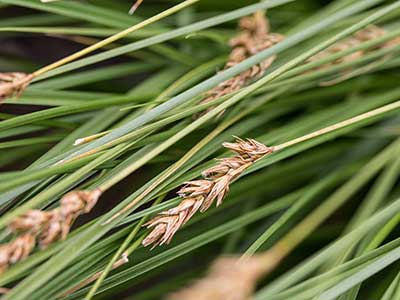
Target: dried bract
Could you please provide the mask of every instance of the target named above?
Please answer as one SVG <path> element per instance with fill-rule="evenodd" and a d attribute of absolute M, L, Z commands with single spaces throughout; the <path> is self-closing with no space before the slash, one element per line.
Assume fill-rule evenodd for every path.
<path fill-rule="evenodd" d="M 201 174 L 207 179 L 189 181 L 178 191 L 178 195 L 184 199 L 178 206 L 167 211 L 161 213 L 145 225 L 153 231 L 143 240 L 143 246 L 153 245 L 153 247 L 164 244 L 168 244 L 172 239 L 174 235 L 197 211 L 204 212 L 209 209 L 216 200 L 216 205 L 220 206 L 229 191 L 230 184 L 243 173 L 243 171 L 259 159 L 268 154 L 273 152 L 273 148 L 268 147 L 263 144 L 251 139 L 244 140 L 237 138 L 235 143 L 224 143 L 223 146 L 238 154 L 232 157 L 220 159 L 218 165 L 205 171 Z"/>
<path fill-rule="evenodd" d="M 20 96 L 25 89 L 30 83 L 33 78 L 33 74 L 27 74 L 19 72 L 14 72 L 10 73 L 0 73 L 0 104 L 4 100 L 15 95 Z"/>

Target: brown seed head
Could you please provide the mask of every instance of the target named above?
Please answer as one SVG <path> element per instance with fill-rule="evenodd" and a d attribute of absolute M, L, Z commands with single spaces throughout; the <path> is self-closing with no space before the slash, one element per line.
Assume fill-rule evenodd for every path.
<path fill-rule="evenodd" d="M 31 210 L 15 219 L 9 224 L 9 228 L 14 232 L 26 232 L 30 231 L 33 232 L 37 232 L 41 230 L 42 226 L 46 224 L 49 220 L 51 218 L 51 214 L 47 212 L 39 210 Z"/>
<path fill-rule="evenodd" d="M 159 245 L 168 244 L 171 240 L 174 235 L 177 231 L 183 224 L 185 217 L 185 211 L 183 211 L 176 215 L 167 215 L 160 217 L 155 218 L 149 222 L 144 225 L 149 228 L 153 228 L 153 230 L 143 241 L 143 245 L 147 246 L 154 243 L 153 248 Z"/>
<path fill-rule="evenodd" d="M 253 162 L 263 156 L 273 151 L 271 147 L 269 147 L 253 139 L 248 139 L 244 140 L 236 137 L 236 141 L 233 143 L 229 143 L 227 142 L 223 143 L 223 146 L 228 149 L 235 152 L 241 156 L 244 159 L 248 158 L 252 160 Z"/>
<path fill-rule="evenodd" d="M 217 166 L 205 170 L 202 174 L 205 179 L 189 181 L 178 191 L 178 195 L 184 199 L 178 206 L 167 211 L 161 213 L 145 225 L 153 231 L 144 239 L 143 244 L 145 246 L 152 244 L 155 246 L 169 243 L 174 235 L 197 211 L 204 212 L 210 208 L 216 200 L 216 205 L 220 206 L 229 191 L 230 184 L 241 175 L 246 168 L 265 155 L 273 152 L 273 148 L 268 147 L 263 144 L 251 139 L 244 140 L 237 138 L 235 143 L 223 143 L 225 147 L 239 154 L 232 157 L 220 159 Z"/>
<path fill-rule="evenodd" d="M 38 236 L 39 243 L 41 248 L 46 248 L 52 243 L 56 241 L 61 239 L 65 239 L 70 230 L 72 223 L 72 219 L 70 218 L 66 219 L 61 213 L 59 207 L 49 212 L 51 217 L 42 230 Z"/>
<path fill-rule="evenodd" d="M 210 192 L 212 188 L 214 183 L 212 181 L 206 180 L 192 180 L 194 181 L 185 182 L 185 185 L 177 192 L 179 196 L 186 198 L 187 197 L 191 197 L 189 198 L 200 196 L 205 196 Z"/>
<path fill-rule="evenodd" d="M 80 215 L 90 212 L 101 195 L 101 191 L 97 189 L 92 191 L 73 191 L 68 193 L 61 199 L 60 203 L 61 203 L 60 207 L 49 212 L 50 216 L 49 221 L 43 229 L 39 237 L 41 247 L 45 248 L 57 240 L 65 240 L 75 219 Z"/>
<path fill-rule="evenodd" d="M 365 28 L 356 32 L 353 36 L 357 41 L 362 42 L 373 40 L 380 37 L 384 36 L 387 32 L 382 28 L 374 25 L 370 25 Z"/>
<path fill-rule="evenodd" d="M 90 212 L 92 208 L 96 205 L 97 201 L 103 192 L 98 189 L 91 191 L 73 191 L 65 195 L 61 200 L 61 212 L 64 216 L 84 214 Z"/>
<path fill-rule="evenodd" d="M 239 26 L 242 31 L 239 35 L 231 39 L 229 44 L 232 48 L 231 52 L 224 68 L 227 69 L 236 65 L 248 58 L 280 42 L 285 38 L 281 34 L 271 33 L 269 23 L 263 12 L 259 11 L 254 14 L 254 15 L 242 18 L 239 23 Z M 205 94 L 205 98 L 201 102 L 206 103 L 223 96 L 239 90 L 253 80 L 263 75 L 265 70 L 272 64 L 276 57 L 274 56 L 268 58 L 259 64 L 253 66 L 249 69 L 230 79 L 220 84 Z"/>
<path fill-rule="evenodd" d="M 351 36 L 340 41 L 331 46 L 315 55 L 311 57 L 308 61 L 316 61 L 339 52 L 352 48 L 360 44 L 365 42 L 374 40 L 383 36 L 388 33 L 384 29 L 374 25 L 370 25 L 365 28 L 356 32 Z M 339 64 L 351 61 L 361 57 L 370 52 L 378 49 L 387 48 L 395 46 L 400 45 L 400 37 L 395 38 L 374 47 L 363 50 L 356 51 L 350 54 L 331 62 L 318 67 L 315 69 L 323 69 L 336 64 Z"/>
<path fill-rule="evenodd" d="M 229 191 L 229 186 L 231 182 L 231 177 L 229 176 L 224 176 L 215 180 L 215 183 L 212 189 L 206 198 L 203 203 L 200 212 L 204 212 L 210 208 L 216 199 L 217 199 L 217 207 L 221 205 L 224 198 L 225 198 Z"/>
<path fill-rule="evenodd" d="M 261 11 L 258 11 L 251 16 L 243 17 L 239 22 L 239 27 L 243 30 L 250 32 L 256 35 L 263 36 L 264 36 L 269 33 L 270 29 L 270 26 L 268 21 L 265 16 L 265 13 Z"/>
<path fill-rule="evenodd" d="M 15 95 L 20 96 L 25 89 L 29 84 L 33 78 L 33 74 L 27 74 L 19 72 L 15 72 L 11 73 L 0 73 L 0 102 L 6 99 Z"/>
<path fill-rule="evenodd" d="M 61 206 L 47 212 L 38 210 L 31 210 L 12 221 L 9 225 L 9 229 L 13 232 L 21 234 L 17 238 L 9 243 L 0 246 L 0 273 L 8 268 L 9 265 L 17 262 L 27 257 L 34 248 L 37 241 L 43 249 L 55 241 L 65 239 L 70 231 L 72 224 L 79 215 L 87 213 L 93 208 L 101 194 L 99 189 L 91 191 L 73 191 L 65 195 L 60 202 Z"/>
<path fill-rule="evenodd" d="M 7 270 L 8 266 L 24 259 L 28 256 L 35 246 L 35 236 L 30 233 L 25 234 L 21 235 L 11 242 L 7 244 L 0 246 L 0 274 L 6 270 Z"/>
<path fill-rule="evenodd" d="M 386 42 L 382 47 L 383 48 L 389 48 L 393 47 L 398 46 L 400 45 L 400 37 L 397 37 L 393 39 Z"/>
<path fill-rule="evenodd" d="M 252 295 L 256 287 L 257 282 L 263 275 L 265 271 L 265 268 L 261 260 L 258 256 L 254 256 L 242 261 L 237 257 L 223 257 L 216 260 L 212 265 L 206 277 L 194 283 L 194 284 L 171 295 L 166 299 L 173 300 L 248 300 L 252 299 Z"/>
<path fill-rule="evenodd" d="M 218 159 L 219 164 L 206 170 L 202 172 L 202 176 L 208 179 L 216 179 L 226 175 L 230 170 L 234 169 L 238 169 L 242 167 L 242 166 L 248 164 L 249 162 L 248 160 L 244 159 L 240 156 L 235 156 L 233 157 Z"/>

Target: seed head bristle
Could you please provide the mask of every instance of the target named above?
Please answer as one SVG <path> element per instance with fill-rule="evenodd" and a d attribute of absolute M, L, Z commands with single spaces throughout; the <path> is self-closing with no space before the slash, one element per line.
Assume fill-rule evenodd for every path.
<path fill-rule="evenodd" d="M 268 147 L 263 144 L 251 139 L 244 140 L 237 138 L 235 143 L 225 143 L 222 145 L 238 154 L 232 157 L 220 159 L 218 165 L 205 171 L 201 174 L 207 179 L 194 180 L 188 182 L 178 191 L 178 195 L 184 199 L 178 206 L 161 213 L 156 217 L 143 226 L 153 230 L 143 241 L 143 246 L 153 245 L 153 248 L 159 245 L 168 244 L 179 229 L 190 220 L 197 211 L 204 212 L 210 208 L 216 200 L 216 206 L 220 206 L 229 191 L 230 184 L 236 179 L 251 165 L 256 161 L 269 153 L 273 152 L 272 148 Z"/>

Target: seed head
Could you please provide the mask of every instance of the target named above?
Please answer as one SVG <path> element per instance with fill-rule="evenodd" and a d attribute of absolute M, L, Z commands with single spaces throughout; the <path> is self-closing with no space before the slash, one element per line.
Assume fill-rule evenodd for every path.
<path fill-rule="evenodd" d="M 0 246 L 0 274 L 8 269 L 8 266 L 24 259 L 31 253 L 35 246 L 35 236 L 30 233 L 26 233 L 19 236 L 11 242 L 7 244 Z"/>
<path fill-rule="evenodd" d="M 11 222 L 8 227 L 14 233 L 20 234 L 17 238 L 10 242 L 0 246 L 0 273 L 8 268 L 8 266 L 24 259 L 29 255 L 38 243 L 43 249 L 56 241 L 65 239 L 70 231 L 72 224 L 79 215 L 87 213 L 93 208 L 101 194 L 101 190 L 97 189 L 92 191 L 73 191 L 65 195 L 60 202 L 60 206 L 50 211 L 32 210 L 18 217 Z"/>
<path fill-rule="evenodd" d="M 27 74 L 19 72 L 14 72 L 10 73 L 0 73 L 0 104 L 4 100 L 15 95 L 16 95 L 18 98 L 29 84 L 33 78 L 33 74 Z"/>
<path fill-rule="evenodd" d="M 230 40 L 229 44 L 232 49 L 224 68 L 225 70 L 238 64 L 250 57 L 266 49 L 271 47 L 280 42 L 285 38 L 282 35 L 270 32 L 270 26 L 268 21 L 263 12 L 259 11 L 251 16 L 242 18 L 239 23 L 239 27 L 241 30 L 240 34 Z M 263 75 L 265 70 L 272 64 L 276 57 L 277 56 L 272 56 L 260 63 L 251 67 L 251 68 L 218 85 L 206 93 L 202 103 L 210 102 L 218 98 L 239 90 L 240 89 L 259 77 Z"/>
<path fill-rule="evenodd" d="M 365 42 L 374 40 L 383 36 L 388 33 L 382 28 L 374 25 L 370 25 L 365 28 L 356 32 L 351 36 L 340 41 L 334 44 L 326 49 L 311 57 L 308 61 L 316 61 L 339 52 L 352 48 L 360 44 Z M 370 52 L 378 49 L 387 48 L 395 46 L 400 45 L 400 38 L 397 37 L 377 46 L 363 50 L 359 50 L 336 60 L 318 67 L 315 69 L 324 69 L 328 67 L 336 64 L 340 64 L 345 62 L 349 62 L 361 57 Z"/>
<path fill-rule="evenodd" d="M 235 143 L 223 143 L 224 146 L 237 154 L 232 157 L 224 158 L 220 159 L 218 165 L 202 172 L 204 179 L 189 181 L 178 191 L 178 195 L 184 200 L 176 207 L 161 213 L 151 221 L 144 225 L 153 230 L 144 240 L 142 245 L 146 246 L 153 244 L 153 247 L 164 244 L 168 244 L 174 235 L 197 211 L 204 212 L 210 208 L 216 200 L 216 207 L 221 205 L 229 190 L 230 184 L 235 180 L 251 165 L 256 161 L 265 155 L 271 153 L 273 149 L 263 144 L 251 139 L 244 140 L 237 138 Z"/>

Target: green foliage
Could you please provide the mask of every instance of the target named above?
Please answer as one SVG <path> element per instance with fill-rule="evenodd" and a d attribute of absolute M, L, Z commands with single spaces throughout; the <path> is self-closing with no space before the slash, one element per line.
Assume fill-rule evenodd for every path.
<path fill-rule="evenodd" d="M 368 0 L 336 0 L 327 5 L 313 0 L 282 0 L 244 1 L 196 1 L 153 24 L 133 32 L 97 51 L 37 76 L 20 98 L 6 99 L 0 108 L 0 238 L 3 244 L 15 238 L 7 231 L 7 223 L 32 208 L 47 210 L 56 207 L 64 194 L 73 189 L 105 190 L 90 218 L 81 216 L 66 240 L 57 242 L 45 249 L 38 249 L 26 259 L 12 266 L 0 276 L 0 286 L 13 288 L 2 298 L 11 300 L 68 299 L 162 299 L 203 274 L 209 262 L 227 252 L 249 255 L 272 248 L 283 238 L 294 248 L 276 270 L 262 281 L 254 297 L 258 300 L 311 299 L 319 300 L 400 299 L 399 252 L 400 192 L 399 188 L 400 162 L 400 116 L 399 61 L 400 45 L 377 49 L 381 44 L 399 36 L 400 1 Z M 127 1 L 57 1 L 45 4 L 37 0 L 0 0 L 0 44 L 14 43 L 29 37 L 31 44 L 59 43 L 61 38 L 70 52 L 97 42 L 169 9 L 182 1 L 144 1 L 134 16 L 127 15 Z M 222 206 L 197 215 L 179 231 L 170 245 L 151 250 L 140 246 L 147 231 L 142 224 L 157 213 L 176 205 L 181 200 L 174 196 L 177 187 L 200 176 L 201 171 L 215 163 L 215 158 L 227 156 L 221 142 L 233 140 L 232 136 L 249 137 L 272 146 L 289 145 L 255 163 L 232 187 Z M 285 34 L 283 41 L 226 70 L 221 70 L 230 51 L 227 42 L 237 31 L 237 19 L 266 8 L 273 32 Z M 207 103 L 198 103 L 206 91 L 272 56 L 278 57 L 263 76 L 240 90 Z M 373 23 L 387 30 L 385 35 L 309 63 L 310 57 Z M 47 58 L 14 54 L 0 50 L 0 72 L 32 72 L 54 62 Z M 335 128 L 336 124 L 383 107 L 390 109 L 358 119 L 346 126 Z M 114 270 L 113 265 L 125 250 L 130 261 Z M 327 127 L 332 131 L 296 142 L 298 138 Z M 74 289 L 87 279 L 105 270 L 99 281 Z M 364 54 L 346 62 L 339 59 L 358 51 Z M 93 141 L 74 146 L 76 140 L 93 136 Z"/>

